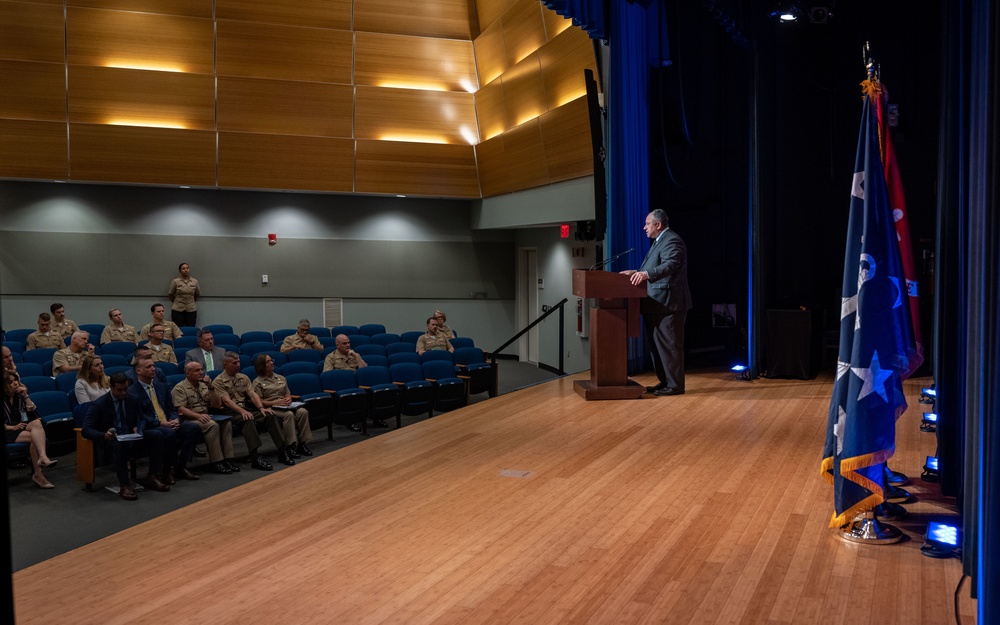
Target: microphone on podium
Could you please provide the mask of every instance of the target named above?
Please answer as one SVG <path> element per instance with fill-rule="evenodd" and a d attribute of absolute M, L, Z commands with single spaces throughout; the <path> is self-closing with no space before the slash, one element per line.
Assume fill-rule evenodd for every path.
<path fill-rule="evenodd" d="M 635 251 L 635 248 L 631 248 L 624 252 L 615 255 L 600 262 L 596 263 L 587 270 L 590 271 L 603 267 Z"/>

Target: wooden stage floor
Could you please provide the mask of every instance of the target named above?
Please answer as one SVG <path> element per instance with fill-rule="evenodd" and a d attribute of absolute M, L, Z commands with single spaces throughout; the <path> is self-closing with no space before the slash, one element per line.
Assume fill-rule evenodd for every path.
<path fill-rule="evenodd" d="M 937 486 L 918 480 L 924 457 L 934 452 L 934 435 L 919 433 L 919 381 L 907 383 L 910 408 L 898 423 L 897 454 L 890 465 L 912 476 L 911 519 L 897 523 L 912 539 L 894 546 L 861 546 L 840 540 L 827 526 L 832 510 L 832 491 L 820 477 L 819 468 L 831 379 L 739 381 L 729 371 L 689 375 L 686 396 L 586 403 L 573 392 L 569 377 L 490 400 L 395 431 L 280 471 L 23 570 L 13 575 L 18 624 L 246 624 L 594 623 L 943 624 L 953 622 L 952 595 L 961 576 L 960 562 L 922 557 L 919 552 L 927 518 L 953 513 L 952 503 L 939 496 Z M 966 583 L 960 604 L 964 624 L 976 622 Z"/>

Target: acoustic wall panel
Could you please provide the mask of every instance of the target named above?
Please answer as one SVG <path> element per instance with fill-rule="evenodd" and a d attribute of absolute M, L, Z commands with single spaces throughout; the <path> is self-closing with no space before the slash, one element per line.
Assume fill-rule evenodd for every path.
<path fill-rule="evenodd" d="M 111 126 L 70 123 L 71 179 L 76 180 L 181 185 L 216 186 L 215 133 L 206 131 L 124 126 Z"/>
<path fill-rule="evenodd" d="M 213 18 L 212 12 L 213 0 L 66 0 L 67 6 L 105 9 L 185 16 L 192 17 Z"/>
<path fill-rule="evenodd" d="M 502 28 L 508 65 L 513 66 L 542 46 L 546 41 L 545 31 L 543 27 L 542 6 L 538 0 L 515 0 L 501 18 Z"/>
<path fill-rule="evenodd" d="M 472 40 L 472 17 L 470 0 L 421 0 L 417 2 L 410 0 L 354 0 L 354 31 L 375 32 L 468 40 Z"/>
<path fill-rule="evenodd" d="M 0 118 L 57 121 L 66 121 L 66 70 L 63 64 L 0 60 L 0 100 Z"/>
<path fill-rule="evenodd" d="M 215 80 L 211 75 L 178 73 L 70 65 L 69 70 L 69 117 L 71 122 L 210 130 L 215 129 Z"/>
<path fill-rule="evenodd" d="M 353 34 L 349 31 L 297 27 L 224 20 L 217 21 L 217 75 L 350 84 L 352 74 Z"/>
<path fill-rule="evenodd" d="M 486 140 L 499 135 L 508 129 L 506 107 L 504 100 L 503 79 L 499 78 L 480 90 L 475 95 L 475 102 L 481 140 Z"/>
<path fill-rule="evenodd" d="M 475 92 L 479 85 L 472 43 L 468 41 L 362 32 L 357 32 L 356 37 L 354 84 L 445 91 Z"/>
<path fill-rule="evenodd" d="M 478 20 L 479 31 L 483 32 L 497 21 L 506 10 L 513 4 L 514 0 L 475 0 L 477 20 Z"/>
<path fill-rule="evenodd" d="M 489 197 L 509 192 L 513 190 L 507 177 L 505 169 L 506 165 L 503 137 L 498 136 L 482 142 L 476 146 L 476 154 L 482 197 Z"/>
<path fill-rule="evenodd" d="M 546 39 L 550 41 L 564 31 L 572 27 L 572 20 L 561 15 L 543 5 L 542 9 L 543 13 L 543 21 L 546 34 Z M 581 33 L 585 32 L 581 29 L 577 28 Z"/>
<path fill-rule="evenodd" d="M 597 75 L 596 59 L 592 41 L 581 29 L 573 28 L 565 31 L 539 49 L 538 53 L 544 85 L 547 109 L 552 110 L 561 106 L 586 94 L 586 87 L 584 79 L 584 69 L 590 69 Z"/>
<path fill-rule="evenodd" d="M 479 197 L 479 191 L 474 150 L 471 145 L 443 145 L 386 141 L 358 140 L 357 145 L 355 191 L 362 193 L 405 194 L 463 198 Z"/>
<path fill-rule="evenodd" d="M 593 175 L 593 151 L 590 132 L 589 113 L 586 96 L 583 96 L 557 109 L 548 112 L 541 116 L 539 120 L 549 182 L 554 182 Z"/>
<path fill-rule="evenodd" d="M 504 150 L 504 170 L 512 189 L 524 189 L 548 183 L 549 179 L 543 144 L 538 120 L 536 119 L 512 129 L 502 135 Z"/>
<path fill-rule="evenodd" d="M 291 2 L 248 0 L 216 0 L 216 18 L 223 20 L 237 20 L 276 24 L 345 30 L 351 30 L 352 0 L 298 0 Z"/>
<path fill-rule="evenodd" d="M 350 139 L 219 132 L 219 185 L 224 187 L 286 189 L 349 192 L 353 191 L 354 161 L 354 141 Z"/>
<path fill-rule="evenodd" d="M 211 19 L 69 7 L 67 11 L 66 29 L 68 61 L 69 65 L 86 65 L 190 73 L 213 74 L 215 69 L 214 46 L 214 25 Z"/>
<path fill-rule="evenodd" d="M 427 143 L 470 144 L 478 143 L 478 138 L 473 95 L 466 93 L 445 92 L 358 86 L 356 92 L 355 133 L 357 138 L 393 141 L 410 141 Z"/>
<path fill-rule="evenodd" d="M 63 63 L 65 58 L 63 7 L 59 5 L 35 4 L 0 1 L 0 59 Z"/>
<path fill-rule="evenodd" d="M 474 45 L 477 68 L 481 85 L 487 85 L 503 74 L 507 70 L 508 66 L 501 22 L 497 20 L 480 34 L 474 41 Z"/>
<path fill-rule="evenodd" d="M 218 130 L 223 131 L 294 135 L 303 135 L 352 138 L 354 89 L 351 85 L 257 79 L 221 76 L 218 80 Z"/>
<path fill-rule="evenodd" d="M 0 177 L 64 180 L 68 177 L 68 164 L 66 122 L 58 122 L 0 119 Z"/>
<path fill-rule="evenodd" d="M 547 110 L 544 83 L 540 71 L 539 58 L 537 53 L 533 53 L 503 74 L 503 81 L 504 97 L 507 110 L 507 128 L 514 128 L 528 121 L 536 118 Z"/>

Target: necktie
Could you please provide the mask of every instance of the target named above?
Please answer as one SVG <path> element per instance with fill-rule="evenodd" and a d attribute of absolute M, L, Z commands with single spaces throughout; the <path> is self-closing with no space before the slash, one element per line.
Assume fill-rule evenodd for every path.
<path fill-rule="evenodd" d="M 119 433 L 128 433 L 127 422 L 125 417 L 123 401 L 121 400 L 116 401 L 117 411 L 117 421 L 118 419 L 117 429 Z"/>
<path fill-rule="evenodd" d="M 205 352 L 206 371 L 210 371 L 214 369 L 214 364 L 211 352 Z"/>
<path fill-rule="evenodd" d="M 156 415 L 158 419 L 161 423 L 165 423 L 167 420 L 160 404 L 159 404 L 154 391 L 152 385 L 148 385 L 146 388 L 150 398 Z"/>

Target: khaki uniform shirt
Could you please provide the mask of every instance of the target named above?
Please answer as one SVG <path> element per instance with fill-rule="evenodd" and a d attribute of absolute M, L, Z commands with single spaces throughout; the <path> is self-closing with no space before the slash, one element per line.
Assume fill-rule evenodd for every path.
<path fill-rule="evenodd" d="M 428 333 L 418 338 L 416 346 L 416 350 L 419 354 L 423 351 L 438 350 L 448 350 L 448 339 L 439 332 L 437 335 L 432 335 Z"/>
<path fill-rule="evenodd" d="M 439 325 L 438 330 L 438 335 L 442 335 L 449 340 L 455 337 L 453 330 L 449 326 L 445 325 Z"/>
<path fill-rule="evenodd" d="M 57 322 L 53 319 L 50 326 L 52 330 L 60 333 L 63 338 L 70 336 L 75 332 L 79 330 L 78 326 L 74 321 L 64 318 L 62 322 Z"/>
<path fill-rule="evenodd" d="M 258 410 L 248 398 L 247 394 L 251 389 L 251 382 L 248 376 L 238 372 L 235 376 L 230 376 L 225 370 L 217 376 L 213 382 L 213 386 L 220 395 L 228 395 L 230 399 L 243 408 L 250 411 Z"/>
<path fill-rule="evenodd" d="M 200 296 L 200 287 L 197 279 L 193 278 L 183 279 L 178 277 L 173 279 L 168 290 L 168 294 L 172 299 L 172 310 L 190 312 L 197 311 L 196 298 Z"/>
<path fill-rule="evenodd" d="M 72 352 L 69 347 L 58 351 L 53 355 L 52 368 L 53 374 L 56 375 L 61 372 L 60 368 L 63 366 L 75 367 L 79 365 L 84 356 L 88 354 L 87 349 L 77 353 Z"/>
<path fill-rule="evenodd" d="M 356 352 L 352 352 L 349 356 L 342 355 L 338 350 L 334 350 L 325 358 L 323 371 L 338 370 L 356 370 L 359 368 L 366 367 L 367 363 Z"/>
<path fill-rule="evenodd" d="M 171 394 L 172 401 L 175 407 L 184 407 L 197 413 L 202 414 L 209 413 L 212 407 L 208 387 L 203 384 L 199 384 L 197 389 L 185 378 L 173 388 Z"/>
<path fill-rule="evenodd" d="M 252 387 L 253 391 L 259 395 L 262 400 L 269 401 L 286 396 L 289 392 L 285 377 L 276 373 L 271 377 L 267 378 L 259 375 L 254 381 Z"/>
<path fill-rule="evenodd" d="M 124 323 L 122 327 L 117 327 L 110 325 L 105 327 L 101 335 L 100 342 L 101 345 L 111 342 L 129 342 L 134 344 L 138 344 L 138 336 L 133 326 L 125 324 Z"/>
<path fill-rule="evenodd" d="M 146 347 L 152 350 L 152 360 L 155 362 L 167 362 L 175 364 L 179 364 L 172 346 L 162 343 L 157 347 L 147 342 Z"/>
<path fill-rule="evenodd" d="M 309 349 L 322 350 L 322 345 L 316 336 L 309 334 L 303 339 L 297 332 L 285 338 L 280 349 L 283 351 L 287 349 Z"/>
<path fill-rule="evenodd" d="M 160 324 L 164 329 L 164 334 L 163 339 L 172 341 L 184 335 L 177 325 L 171 321 L 166 321 L 166 320 Z M 141 330 L 139 336 L 140 341 L 149 339 L 150 327 L 155 324 L 152 322 L 145 324 Z"/>
<path fill-rule="evenodd" d="M 61 334 L 57 331 L 51 331 L 47 333 L 43 333 L 39 331 L 35 331 L 26 338 L 26 349 L 30 350 L 42 348 L 53 348 L 62 349 L 66 347 Z"/>

